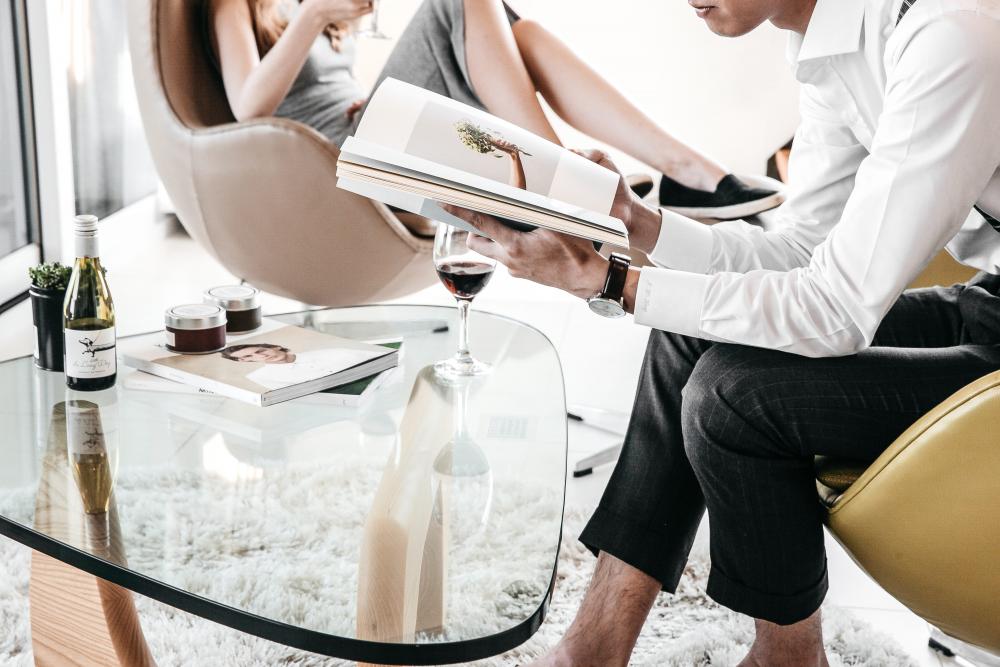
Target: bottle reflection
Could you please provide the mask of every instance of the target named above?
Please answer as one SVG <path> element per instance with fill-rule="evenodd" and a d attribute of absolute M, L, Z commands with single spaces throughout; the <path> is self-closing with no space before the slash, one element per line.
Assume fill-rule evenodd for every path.
<path fill-rule="evenodd" d="M 469 430 L 469 396 L 472 384 L 479 381 L 475 378 L 465 378 L 447 382 L 454 408 L 453 436 L 440 450 L 434 461 L 433 466 L 437 490 L 434 509 L 435 519 L 442 525 L 446 525 L 453 541 L 458 544 L 464 543 L 485 529 L 489 519 L 493 496 L 493 474 L 486 454 L 473 438 Z"/>
<path fill-rule="evenodd" d="M 66 401 L 53 405 L 35 503 L 34 528 L 49 537 L 121 567 L 128 568 L 125 543 L 113 493 L 118 459 L 117 424 L 117 403 L 115 390 L 88 394 L 88 400 L 77 400 L 75 392 L 67 392 Z M 92 659 L 86 664 L 121 664 L 149 667 L 156 665 L 145 640 L 130 591 L 38 552 L 33 552 L 30 585 L 32 629 L 32 642 L 36 656 L 50 652 L 49 646 L 59 647 L 60 655 L 86 655 Z M 67 632 L 67 628 L 86 628 L 86 632 Z"/>
<path fill-rule="evenodd" d="M 102 411 L 96 403 L 88 400 L 70 400 L 56 406 L 57 411 L 61 405 L 65 413 L 66 427 L 66 438 L 69 461 L 73 476 L 81 496 L 85 512 L 90 515 L 106 514 L 109 508 L 114 481 L 117 448 L 110 443 L 102 420 Z"/>

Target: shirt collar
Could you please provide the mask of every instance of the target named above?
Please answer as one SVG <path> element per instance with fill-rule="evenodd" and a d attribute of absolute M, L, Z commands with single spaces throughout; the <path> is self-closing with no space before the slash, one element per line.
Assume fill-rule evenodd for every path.
<path fill-rule="evenodd" d="M 813 13 L 804 36 L 792 32 L 790 36 L 787 55 L 790 62 L 796 64 L 811 60 L 855 52 L 861 47 L 861 30 L 865 12 L 865 0 L 817 0 Z"/>

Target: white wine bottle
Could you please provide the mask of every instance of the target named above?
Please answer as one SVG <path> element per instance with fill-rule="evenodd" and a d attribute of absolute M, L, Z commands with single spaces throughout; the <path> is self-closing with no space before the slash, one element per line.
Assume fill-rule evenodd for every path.
<path fill-rule="evenodd" d="M 75 231 L 76 257 L 64 304 L 64 316 L 65 370 L 67 386 L 72 390 L 93 391 L 107 389 L 115 384 L 117 372 L 115 319 L 114 307 L 104 271 L 99 258 L 98 233 L 98 218 L 90 215 L 80 215 L 74 219 Z"/>

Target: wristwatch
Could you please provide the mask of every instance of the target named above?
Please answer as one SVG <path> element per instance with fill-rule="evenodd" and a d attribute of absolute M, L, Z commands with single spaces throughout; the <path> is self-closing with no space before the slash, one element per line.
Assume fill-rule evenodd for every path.
<path fill-rule="evenodd" d="M 623 293 L 631 260 L 629 256 L 617 253 L 612 253 L 609 258 L 609 268 L 603 289 L 598 294 L 589 298 L 587 302 L 591 310 L 598 315 L 610 318 L 622 318 L 626 313 L 624 306 Z"/>

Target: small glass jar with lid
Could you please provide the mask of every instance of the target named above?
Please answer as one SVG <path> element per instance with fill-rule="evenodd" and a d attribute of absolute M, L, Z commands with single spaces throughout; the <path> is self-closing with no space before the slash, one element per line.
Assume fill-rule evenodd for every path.
<path fill-rule="evenodd" d="M 227 333 L 232 334 L 239 334 L 248 333 L 256 330 L 262 326 L 262 311 L 259 301 L 259 290 L 249 285 L 231 285 L 214 287 L 204 292 L 204 303 L 219 306 L 225 310 L 227 318 Z"/>
<path fill-rule="evenodd" d="M 226 347 L 226 329 L 227 321 L 226 312 L 220 306 L 208 304 L 188 304 L 172 307 L 165 312 L 165 336 L 167 349 L 173 352 L 184 354 L 207 354 L 217 352 Z"/>

